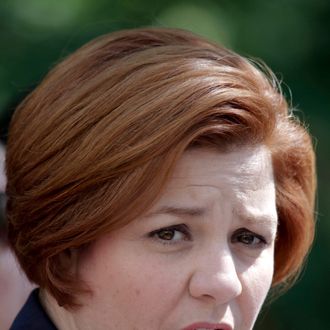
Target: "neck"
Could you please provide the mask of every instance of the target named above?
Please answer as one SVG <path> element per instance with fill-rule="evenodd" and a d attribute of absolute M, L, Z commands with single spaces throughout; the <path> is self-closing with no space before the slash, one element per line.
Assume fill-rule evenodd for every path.
<path fill-rule="evenodd" d="M 48 315 L 56 327 L 60 330 L 77 330 L 78 328 L 75 322 L 72 312 L 58 305 L 56 299 L 51 296 L 46 290 L 40 289 L 39 296 L 42 305 Z"/>

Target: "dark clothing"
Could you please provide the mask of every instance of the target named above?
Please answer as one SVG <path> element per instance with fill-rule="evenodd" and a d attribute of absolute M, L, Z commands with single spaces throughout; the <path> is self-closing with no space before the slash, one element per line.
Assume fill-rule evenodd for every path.
<path fill-rule="evenodd" d="M 41 304 L 39 300 L 39 289 L 34 289 L 30 295 L 27 301 L 18 314 L 9 330 L 57 330 L 57 329 L 52 322 L 46 313 Z"/>

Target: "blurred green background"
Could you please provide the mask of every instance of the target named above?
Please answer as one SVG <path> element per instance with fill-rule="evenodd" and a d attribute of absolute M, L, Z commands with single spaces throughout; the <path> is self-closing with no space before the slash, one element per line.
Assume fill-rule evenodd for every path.
<path fill-rule="evenodd" d="M 153 25 L 186 28 L 223 44 L 246 56 L 263 59 L 283 82 L 284 93 L 296 109 L 296 114 L 306 123 L 314 137 L 317 153 L 318 178 L 319 182 L 317 216 L 317 231 L 316 240 L 307 265 L 300 280 L 290 291 L 265 308 L 258 321 L 256 329 L 281 330 L 315 329 L 322 330 L 330 329 L 328 298 L 330 294 L 330 218 L 330 175 L 328 169 L 330 162 L 329 133 L 330 117 L 329 77 L 330 43 L 330 0 L 207 0 L 203 1 L 165 0 L 161 1 L 149 0 L 0 0 L 0 100 L 1 140 L 6 141 L 6 130 L 11 115 L 16 105 L 37 85 L 48 70 L 61 59 L 87 41 L 98 35 L 119 29 Z"/>

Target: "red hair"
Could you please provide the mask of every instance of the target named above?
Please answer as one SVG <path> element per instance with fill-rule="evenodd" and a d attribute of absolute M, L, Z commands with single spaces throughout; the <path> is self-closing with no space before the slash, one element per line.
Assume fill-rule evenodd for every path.
<path fill-rule="evenodd" d="M 275 269 L 273 285 L 286 283 L 297 274 L 312 243 L 314 231 L 314 217 L 315 175 L 314 154 L 310 137 L 305 128 L 294 118 L 276 85 L 276 79 L 270 74 L 266 74 L 246 59 L 222 47 L 186 31 L 171 29 L 148 28 L 122 31 L 103 36 L 85 45 L 54 68 L 43 81 L 20 105 L 13 116 L 9 132 L 7 151 L 7 216 L 9 224 L 9 238 L 19 261 L 28 278 L 50 292 L 61 305 L 74 306 L 78 293 L 84 290 L 84 285 L 62 264 L 60 256 L 70 249 L 82 247 L 105 233 L 125 225 L 146 210 L 159 195 L 177 160 L 187 148 L 199 146 L 214 146 L 224 153 L 229 146 L 265 144 L 271 150 L 276 183 L 279 228 L 275 251 Z"/>

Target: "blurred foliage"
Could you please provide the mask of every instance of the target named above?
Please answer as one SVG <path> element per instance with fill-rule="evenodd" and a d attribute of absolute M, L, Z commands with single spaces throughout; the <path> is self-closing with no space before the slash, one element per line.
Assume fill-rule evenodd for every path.
<path fill-rule="evenodd" d="M 329 79 L 330 39 L 329 33 L 330 1 L 326 0 L 212 0 L 199 1 L 169 0 L 158 1 L 146 0 L 1 0 L 0 6 L 0 95 L 1 138 L 5 141 L 8 121 L 16 105 L 38 84 L 49 68 L 87 41 L 98 35 L 115 30 L 149 25 L 170 26 L 185 28 L 206 36 L 236 50 L 243 55 L 261 58 L 271 67 L 280 79 L 285 81 L 283 88 L 296 113 L 308 126 L 315 139 L 318 161 L 318 177 L 319 183 L 317 237 L 307 266 L 301 278 L 294 288 L 265 309 L 259 320 L 256 329 L 279 330 L 293 330 L 305 328 L 325 330 L 330 328 L 327 303 L 330 290 L 330 259 L 327 254 L 330 249 L 330 199 L 330 175 L 328 170 L 330 155 L 328 144 L 330 117 Z"/>

